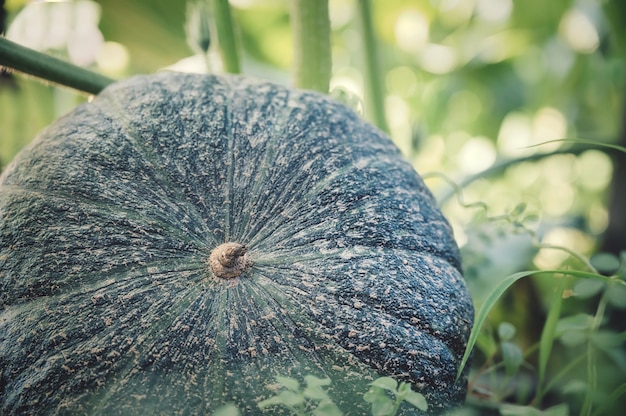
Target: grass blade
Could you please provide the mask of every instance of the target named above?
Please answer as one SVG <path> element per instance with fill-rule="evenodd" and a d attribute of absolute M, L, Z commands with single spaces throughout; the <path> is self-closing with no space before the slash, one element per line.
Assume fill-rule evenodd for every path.
<path fill-rule="evenodd" d="M 590 278 L 606 281 L 614 280 L 610 278 L 596 273 L 575 270 L 534 270 L 530 271 L 523 271 L 512 274 L 503 279 L 494 287 L 476 313 L 474 325 L 470 334 L 465 352 L 463 356 L 457 372 L 457 381 L 462 373 L 484 323 L 489 313 L 501 297 L 506 290 L 519 280 L 530 275 L 537 275 L 546 274 L 551 275 L 558 274 L 569 275 L 577 277 Z M 626 285 L 626 281 L 619 280 L 619 283 Z"/>
<path fill-rule="evenodd" d="M 557 325 L 560 315 L 563 298 L 563 294 L 567 282 L 565 278 L 562 278 L 553 299 L 540 339 L 539 358 L 538 387 L 538 391 L 535 399 L 538 404 L 540 403 L 545 392 L 545 375 L 548 361 L 554 341 Z"/>

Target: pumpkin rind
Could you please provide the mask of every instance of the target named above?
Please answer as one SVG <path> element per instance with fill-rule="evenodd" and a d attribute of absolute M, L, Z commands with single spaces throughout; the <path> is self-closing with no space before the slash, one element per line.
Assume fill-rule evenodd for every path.
<path fill-rule="evenodd" d="M 0 179 L 0 413 L 204 414 L 232 401 L 247 415 L 260 412 L 255 403 L 275 393 L 277 375 L 300 378 L 308 373 L 333 379 L 330 395 L 346 414 L 365 414 L 370 411 L 360 397 L 372 379 L 385 374 L 410 382 L 426 395 L 432 413 L 463 402 L 467 378 L 454 379 L 471 327 L 474 312 L 462 278 L 458 251 L 449 226 L 422 181 L 388 138 L 342 105 L 326 97 L 244 77 L 162 73 L 119 81 L 48 128 L 12 162 Z M 246 246 L 244 271 L 222 279 L 210 267 L 211 251 L 227 241 Z"/>

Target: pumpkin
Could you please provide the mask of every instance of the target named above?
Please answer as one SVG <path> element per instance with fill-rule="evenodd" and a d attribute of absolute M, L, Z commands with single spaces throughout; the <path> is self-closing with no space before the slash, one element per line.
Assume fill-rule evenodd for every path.
<path fill-rule="evenodd" d="M 391 375 L 426 395 L 432 413 L 463 402 L 467 377 L 455 378 L 473 320 L 473 307 L 462 277 L 458 250 L 448 224 L 422 180 L 388 138 L 343 105 L 325 96 L 245 77 L 161 73 L 119 81 L 53 124 L 15 158 L 0 179 L 0 391 L 2 413 L 172 414 L 208 414 L 226 403 L 235 403 L 245 415 L 259 413 L 258 402 L 277 393 L 276 376 L 300 378 L 308 374 L 332 379 L 330 395 L 345 414 L 369 414 L 369 409 L 360 396 L 375 377 Z"/>

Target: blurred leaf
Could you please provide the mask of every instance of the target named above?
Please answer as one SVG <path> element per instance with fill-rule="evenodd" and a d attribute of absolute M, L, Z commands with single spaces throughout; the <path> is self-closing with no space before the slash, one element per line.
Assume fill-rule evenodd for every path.
<path fill-rule="evenodd" d="M 574 293 L 579 297 L 583 299 L 592 297 L 600 293 L 606 285 L 604 282 L 595 280 L 587 279 L 581 279 L 574 284 L 573 289 Z"/>
<path fill-rule="evenodd" d="M 573 394 L 577 395 L 578 394 L 585 393 L 589 387 L 587 382 L 577 379 L 575 379 L 570 381 L 562 388 L 562 392 L 566 394 Z"/>
<path fill-rule="evenodd" d="M 295 379 L 290 377 L 277 376 L 276 379 L 277 382 L 284 387 L 292 391 L 298 391 L 300 390 L 300 386 L 299 382 Z"/>
<path fill-rule="evenodd" d="M 371 402 L 371 412 L 372 416 L 389 416 L 393 414 L 394 409 L 394 405 L 392 400 L 388 398 L 379 397 L 376 401 Z"/>
<path fill-rule="evenodd" d="M 530 406 L 526 406 L 510 405 L 506 404 L 500 406 L 500 414 L 503 416 L 569 416 L 569 410 L 567 404 L 560 404 L 544 410 L 540 410 Z"/>
<path fill-rule="evenodd" d="M 276 397 L 280 400 L 280 403 L 286 406 L 291 407 L 295 407 L 300 405 L 305 402 L 305 398 L 302 394 L 291 391 L 284 390 L 279 393 Z"/>
<path fill-rule="evenodd" d="M 516 330 L 515 326 L 510 323 L 506 322 L 502 322 L 498 327 L 498 336 L 501 341 L 509 341 L 515 336 Z"/>
<path fill-rule="evenodd" d="M 556 332 L 563 344 L 568 347 L 576 347 L 586 342 L 589 337 L 593 324 L 593 316 L 586 314 L 579 314 L 562 318 L 557 324 Z"/>
<path fill-rule="evenodd" d="M 331 401 L 326 399 L 320 402 L 320 403 L 312 413 L 313 416 L 341 416 L 342 414 L 338 407 Z"/>
<path fill-rule="evenodd" d="M 517 373 L 523 361 L 523 355 L 522 351 L 518 345 L 508 342 L 503 342 L 501 345 L 503 360 L 505 367 L 506 374 L 509 376 L 513 376 Z"/>
<path fill-rule="evenodd" d="M 228 404 L 218 408 L 214 413 L 213 411 L 212 416 L 240 416 L 240 412 L 238 408 L 233 404 Z"/>
<path fill-rule="evenodd" d="M 276 406 L 281 405 L 283 404 L 282 400 L 277 396 L 274 396 L 267 399 L 263 400 L 258 403 L 258 407 L 261 409 L 264 409 L 268 407 Z"/>
<path fill-rule="evenodd" d="M 331 384 L 331 379 L 327 377 L 328 378 L 319 378 L 315 376 L 311 375 L 306 375 L 304 378 L 306 385 L 310 387 L 316 387 L 327 386 Z"/>
<path fill-rule="evenodd" d="M 539 360 L 539 374 L 537 400 L 540 403 L 543 396 L 545 385 L 545 378 L 548 362 L 553 346 L 556 334 L 556 330 L 560 316 L 563 299 L 563 295 L 567 282 L 566 278 L 562 278 L 553 298 L 547 318 L 542 330 L 540 341 Z"/>
<path fill-rule="evenodd" d="M 423 395 L 417 392 L 410 390 L 408 394 L 405 396 L 404 400 L 411 404 L 413 406 L 417 408 L 422 411 L 427 411 L 428 407 L 427 401 Z"/>
<path fill-rule="evenodd" d="M 562 318 L 558 321 L 556 329 L 557 333 L 562 333 L 568 331 L 586 331 L 591 329 L 594 317 L 588 314 L 581 313 L 573 315 Z"/>
<path fill-rule="evenodd" d="M 623 346 L 624 342 L 622 335 L 613 331 L 607 330 L 599 330 L 590 335 L 590 339 L 593 344 L 602 349 L 609 349 Z"/>
<path fill-rule="evenodd" d="M 611 305 L 617 308 L 626 309 L 626 286 L 618 284 L 612 284 L 607 293 L 608 300 Z"/>
<path fill-rule="evenodd" d="M 563 344 L 568 347 L 575 347 L 583 344 L 588 338 L 588 333 L 581 331 L 566 331 L 561 335 L 560 339 Z"/>
<path fill-rule="evenodd" d="M 381 388 L 388 391 L 395 392 L 397 388 L 398 384 L 396 380 L 390 377 L 380 377 L 372 382 L 371 385 L 377 387 Z"/>
<path fill-rule="evenodd" d="M 618 257 L 611 253 L 596 253 L 590 260 L 592 265 L 601 273 L 606 274 L 610 274 L 615 273 L 618 269 L 620 265 L 620 261 Z"/>

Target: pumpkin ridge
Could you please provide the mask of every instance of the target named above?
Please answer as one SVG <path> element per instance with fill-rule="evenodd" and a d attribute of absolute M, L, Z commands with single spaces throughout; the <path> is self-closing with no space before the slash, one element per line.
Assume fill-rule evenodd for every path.
<path fill-rule="evenodd" d="M 307 340 L 304 346 L 292 340 L 281 346 L 290 352 L 286 355 L 293 357 L 293 363 L 310 362 L 313 356 L 313 362 L 317 364 L 315 372 L 320 373 L 332 379 L 336 377 L 327 369 L 331 367 L 330 362 L 339 365 L 351 366 L 360 369 L 359 377 L 368 378 L 367 372 L 363 369 L 374 369 L 365 363 L 360 361 L 349 363 L 334 358 L 324 357 L 324 351 L 337 355 L 348 355 L 348 350 L 342 347 L 338 349 L 329 345 L 325 346 L 330 340 L 322 330 L 322 325 L 307 311 L 302 309 L 302 305 L 290 298 L 290 286 L 280 284 L 260 270 L 260 280 L 246 282 L 246 287 L 260 295 L 254 298 L 261 300 L 258 304 L 263 303 L 277 316 L 269 322 L 276 334 L 289 333 L 289 334 L 300 333 L 299 341 Z M 308 324 L 302 325 L 300 312 L 307 312 L 308 317 Z M 280 324 L 283 328 L 276 327 L 276 323 Z M 299 320 L 293 319 L 295 314 Z M 312 369 L 306 370 L 309 374 Z M 376 374 L 372 371 L 370 375 Z"/>
<path fill-rule="evenodd" d="M 147 163 L 144 163 L 145 167 L 152 175 L 153 180 L 151 183 L 159 188 L 162 193 L 164 203 L 169 206 L 173 207 L 174 212 L 179 209 L 183 212 L 187 214 L 199 224 L 203 229 L 196 237 L 199 241 L 204 241 L 206 245 L 211 246 L 217 245 L 218 241 L 214 239 L 212 230 L 208 229 L 205 221 L 206 215 L 199 211 L 197 206 L 174 180 L 163 173 L 156 166 L 154 157 L 158 152 L 150 146 L 143 143 L 139 136 L 133 131 L 132 122 L 125 112 L 123 105 L 116 97 L 111 94 L 109 95 L 100 95 L 97 99 L 104 103 L 110 104 L 109 108 L 116 109 L 113 115 L 117 117 L 116 123 L 124 133 L 124 137 L 130 142 Z M 184 202 L 184 204 L 176 203 L 174 201 Z M 96 104 L 96 100 L 90 104 L 92 105 Z M 120 123 L 121 119 L 125 123 Z"/>
<path fill-rule="evenodd" d="M 287 91 L 276 91 L 272 98 L 263 103 L 269 107 L 276 105 L 281 111 L 271 114 L 271 131 L 268 135 L 265 130 L 256 134 L 260 136 L 267 134 L 268 139 L 263 141 L 264 146 L 263 150 L 263 154 L 261 158 L 257 158 L 256 163 L 250 163 L 245 166 L 254 165 L 255 172 L 249 175 L 254 178 L 252 187 L 243 198 L 248 202 L 242 209 L 244 212 L 246 207 L 251 205 L 250 201 L 254 201 L 254 207 L 258 210 L 265 210 L 268 202 L 268 198 L 262 198 L 262 192 L 265 188 L 264 185 L 272 174 L 273 159 L 285 140 L 284 130 L 289 121 L 289 115 L 283 111 L 289 99 L 291 92 Z M 250 231 L 252 219 L 249 215 L 239 217 L 240 221 L 236 221 L 235 225 L 237 229 L 233 234 L 237 240 L 244 241 L 249 241 L 250 235 L 255 233 Z M 277 95 L 281 97 L 279 101 L 275 103 Z M 255 110 L 259 111 L 256 105 L 251 107 Z M 298 136 L 294 136 L 291 140 L 298 140 Z M 261 199 L 263 200 L 263 204 L 257 203 Z M 243 93 L 248 92 L 244 89 Z M 279 95 L 283 93 L 284 97 Z"/>
<path fill-rule="evenodd" d="M 323 190 L 328 189 L 329 185 L 335 180 L 342 177 L 351 172 L 356 172 L 362 169 L 366 166 L 375 166 L 388 167 L 389 163 L 393 163 L 397 162 L 397 155 L 393 154 L 385 155 L 374 154 L 360 159 L 358 164 L 349 164 L 337 170 L 328 173 L 323 177 L 302 196 L 297 198 L 296 201 L 287 201 L 290 203 L 283 203 L 288 208 L 283 208 L 281 212 L 274 212 L 272 217 L 276 218 L 280 216 L 281 222 L 277 224 L 263 235 L 261 231 L 269 226 L 272 222 L 265 222 L 261 224 L 261 228 L 252 234 L 255 235 L 248 239 L 250 245 L 255 245 L 262 244 L 267 237 L 280 237 L 275 232 L 277 229 L 284 228 L 292 229 L 294 223 L 300 220 L 302 216 L 296 215 L 304 209 L 306 203 L 310 200 L 309 196 L 317 195 Z M 283 239 L 291 237 L 297 232 L 307 230 L 311 225 L 303 223 L 300 229 L 292 232 L 292 234 L 283 236 L 281 240 L 275 240 L 267 245 L 274 245 L 280 243 Z M 291 181 L 297 181 L 298 177 Z M 285 194 L 285 188 L 281 191 Z M 363 184 L 368 183 L 364 181 Z M 292 227 L 285 227 L 288 225 Z"/>
<path fill-rule="evenodd" d="M 20 193 L 36 195 L 90 208 L 96 209 L 100 212 L 106 212 L 111 215 L 110 219 L 120 218 L 133 220 L 139 223 L 158 223 L 160 228 L 169 236 L 175 236 L 181 241 L 192 243 L 199 249 L 206 246 L 206 240 L 193 233 L 183 231 L 181 225 L 174 223 L 166 223 L 160 219 L 156 219 L 151 215 L 147 215 L 143 212 L 118 205 L 114 205 L 102 201 L 98 201 L 84 196 L 62 192 L 48 188 L 40 188 L 27 185 L 2 185 L 3 193 L 8 194 L 16 195 Z"/>
<path fill-rule="evenodd" d="M 427 331 L 422 328 L 414 327 L 409 330 L 425 334 L 430 341 L 438 346 L 433 353 L 425 352 L 420 354 L 419 351 L 428 351 L 428 349 L 420 348 L 403 350 L 399 348 L 407 338 L 401 336 L 395 340 L 397 344 L 389 344 L 390 339 L 386 337 L 381 338 L 387 342 L 386 346 L 382 347 L 372 341 L 372 327 L 367 325 L 371 322 L 378 322 L 378 319 L 353 319 L 354 323 L 339 326 L 335 326 L 334 322 L 349 322 L 350 318 L 346 316 L 337 316 L 325 322 L 319 318 L 329 318 L 322 312 L 328 303 L 328 297 L 321 301 L 322 307 L 313 304 L 298 308 L 307 313 L 313 324 L 305 327 L 313 339 L 321 339 L 325 336 L 329 336 L 338 342 L 343 350 L 357 357 L 362 364 L 379 374 L 391 374 L 401 379 L 414 383 L 424 377 L 424 362 L 436 363 L 436 367 L 441 366 L 441 360 L 445 360 L 447 366 L 452 367 L 456 365 L 455 355 L 448 345 L 432 334 L 426 335 Z M 380 350 L 380 354 L 391 354 L 390 357 L 407 355 L 413 357 L 412 360 L 419 360 L 423 365 L 414 365 L 411 375 L 400 371 L 393 372 L 391 368 L 386 366 L 393 364 L 396 360 L 395 358 L 383 359 L 372 359 L 375 350 Z M 283 298 L 274 300 L 283 306 L 285 303 L 285 296 L 289 298 L 289 292 L 293 285 L 288 282 L 281 284 L 272 281 L 273 290 L 284 293 Z M 400 316 L 388 315 L 391 319 L 387 321 L 390 329 L 395 327 L 409 329 L 408 325 Z M 341 304 L 346 308 L 350 306 L 349 300 L 338 295 L 329 310 L 337 310 Z M 365 344 L 359 345 L 357 336 L 368 334 Z M 378 308 L 372 308 L 370 314 L 379 314 Z M 381 327 L 377 327 L 377 334 L 382 335 Z M 417 337 L 421 343 L 425 342 L 424 338 Z M 299 310 L 297 308 L 286 308 L 290 311 Z M 291 312 L 284 317 L 291 319 Z M 389 353 L 389 349 L 398 351 Z M 433 348 L 433 343 L 428 347 Z M 360 306 L 359 311 L 363 310 Z"/>
<path fill-rule="evenodd" d="M 280 218 L 280 221 L 275 224 L 269 221 L 259 224 L 259 228 L 253 232 L 250 232 L 251 236 L 248 241 L 250 245 L 262 245 L 260 244 L 273 245 L 278 244 L 284 240 L 290 238 L 298 232 L 307 229 L 310 225 L 303 225 L 301 229 L 293 231 L 292 234 L 282 236 L 281 238 L 268 243 L 265 239 L 273 237 L 280 237 L 274 232 L 277 230 L 291 225 L 300 219 L 297 214 L 303 209 L 308 201 L 310 196 L 318 193 L 334 180 L 343 176 L 348 172 L 360 169 L 355 165 L 347 165 L 339 169 L 329 173 L 303 195 L 296 198 L 295 203 L 289 204 L 283 204 L 288 208 L 282 208 L 281 212 L 273 211 L 273 218 Z M 373 156 L 368 159 L 375 160 L 377 158 Z M 295 177 L 292 182 L 298 181 Z M 287 192 L 283 188 L 282 193 Z M 270 228 L 270 225 L 275 225 Z M 267 231 L 263 232 L 265 228 Z"/>
<path fill-rule="evenodd" d="M 225 105 L 224 118 L 224 129 L 227 139 L 227 154 L 228 160 L 224 161 L 226 168 L 226 182 L 223 188 L 224 196 L 224 210 L 225 214 L 224 229 L 224 238 L 223 242 L 231 241 L 231 230 L 235 216 L 233 210 L 233 202 L 235 194 L 234 184 L 235 182 L 235 160 L 234 149 L 236 145 L 236 138 L 233 131 L 233 125 L 232 121 L 233 113 L 232 107 L 237 105 L 235 100 L 238 98 L 233 89 L 229 89 L 229 94 L 226 98 L 230 105 Z"/>
<path fill-rule="evenodd" d="M 63 347 L 63 344 L 55 346 L 57 359 L 60 356 L 64 356 L 72 357 L 75 349 L 79 347 L 86 348 L 102 348 L 101 338 L 103 334 L 96 335 L 92 334 L 91 338 L 76 340 Z M 38 360 L 43 362 L 29 366 L 29 371 L 37 371 L 37 367 L 46 368 L 47 366 L 49 372 L 61 376 L 64 371 L 60 367 L 62 363 L 57 365 L 57 361 L 47 348 L 43 347 L 40 351 Z M 150 332 L 159 335 L 164 331 L 158 331 L 155 327 L 142 334 L 142 340 L 134 340 L 131 348 L 139 350 L 139 356 L 141 356 L 141 351 L 146 349 L 141 347 L 146 345 L 146 340 L 150 338 Z M 72 375 L 73 380 L 78 383 L 88 381 L 91 376 L 85 373 L 91 370 L 87 367 L 83 369 L 82 366 L 77 367 L 78 372 L 74 372 Z M 76 307 L 78 310 L 78 314 L 83 313 L 89 314 L 89 308 L 81 308 L 73 303 L 73 298 L 66 297 L 60 301 L 60 305 L 67 305 Z M 173 317 L 172 322 L 181 314 L 172 310 L 172 308 L 163 309 L 164 313 L 159 313 L 159 320 L 163 320 L 168 314 Z M 54 307 L 57 305 L 49 305 L 60 314 L 59 318 L 51 322 L 61 322 L 66 319 L 74 319 L 76 317 L 66 318 L 66 314 L 62 312 L 64 308 Z M 132 368 L 133 364 L 133 358 L 125 355 L 121 360 L 121 364 L 126 368 Z M 194 292 L 201 293 L 196 289 L 187 294 L 185 297 L 194 299 L 198 297 Z M 111 369 L 109 373 L 114 373 L 119 369 L 119 365 Z M 182 305 L 178 310 L 186 310 L 188 305 Z M 183 290 L 189 292 L 189 285 L 184 285 Z M 119 347 L 123 348 L 125 346 L 118 342 L 114 347 Z M 123 293 L 127 292 L 123 286 L 119 292 Z M 122 349 L 116 352 L 125 353 L 129 351 Z M 109 334 L 112 336 L 116 335 L 116 331 Z M 149 308 L 155 308 L 155 305 L 150 305 Z M 86 377 L 82 380 L 81 375 Z M 94 301 L 92 296 L 92 302 L 100 302 Z M 40 313 L 45 313 L 42 309 Z M 39 349 L 39 345 L 34 347 Z M 82 345 L 80 342 L 86 342 Z M 69 341 L 73 340 L 70 337 Z M 51 362 L 51 365 L 46 364 Z M 30 312 L 32 315 L 32 308 Z"/>
<path fill-rule="evenodd" d="M 449 349 L 458 354 L 464 351 L 464 340 L 467 335 L 471 325 L 464 317 L 462 313 L 463 308 L 469 306 L 462 304 L 456 305 L 457 298 L 438 301 L 429 300 L 432 304 L 455 305 L 452 307 L 440 308 L 440 312 L 460 321 L 456 324 L 448 328 L 438 328 L 435 322 L 443 318 L 429 312 L 430 308 L 417 308 L 413 305 L 396 303 L 398 297 L 392 296 L 385 300 L 383 294 L 375 294 L 376 287 L 366 281 L 361 281 L 354 277 L 341 279 L 341 285 L 332 293 L 322 287 L 312 287 L 311 282 L 304 286 L 296 277 L 284 283 L 278 283 L 287 290 L 292 286 L 307 291 L 316 290 L 334 297 L 338 303 L 348 306 L 360 303 L 359 310 L 368 306 L 379 312 L 392 316 L 400 322 L 409 321 L 415 328 L 436 338 L 444 334 L 450 342 Z M 255 264 L 258 269 L 273 269 L 300 273 L 299 269 L 291 265 L 294 261 L 289 261 L 294 255 L 285 254 L 282 258 L 282 263 L 279 258 L 269 262 L 267 258 L 259 258 Z M 426 264 L 430 259 L 429 254 L 417 252 L 412 250 L 377 248 L 382 255 L 387 252 L 391 255 L 398 258 L 398 263 L 402 264 L 407 259 L 423 258 Z M 343 258 L 341 254 L 346 252 L 346 249 L 337 249 L 325 254 L 312 254 L 298 255 L 298 263 L 303 264 L 324 258 L 329 260 Z M 413 284 L 403 289 L 399 288 L 393 289 L 391 293 L 397 293 L 409 290 L 417 295 L 425 289 L 418 285 L 416 280 Z M 349 261 L 356 262 L 361 258 L 365 260 L 371 259 L 369 254 L 362 255 L 349 255 Z M 441 265 L 452 269 L 455 267 L 444 259 L 438 258 Z M 318 281 L 317 276 L 312 276 L 313 285 Z M 418 304 L 426 303 L 427 299 L 421 300 L 417 298 Z M 316 265 L 311 265 L 307 269 L 315 269 Z M 392 279 L 389 283 L 389 288 L 393 288 Z M 463 284 L 459 274 L 459 284 Z M 380 257 L 373 257 L 372 260 L 378 260 Z M 406 265 L 413 268 L 412 262 Z M 398 253 L 404 253 L 401 259 Z M 415 266 L 420 266 L 414 261 Z"/>
<path fill-rule="evenodd" d="M 94 401 L 101 404 L 100 406 L 96 405 L 94 410 L 96 414 L 100 411 L 105 411 L 103 406 L 112 398 L 124 391 L 125 385 L 133 376 L 136 371 L 140 371 L 145 366 L 145 362 L 150 356 L 170 329 L 189 311 L 195 310 L 192 306 L 195 302 L 199 302 L 203 298 L 201 290 L 190 290 L 186 288 L 182 292 L 188 292 L 184 297 L 177 302 L 170 302 L 171 306 L 166 309 L 167 314 L 159 314 L 159 324 L 164 316 L 169 316 L 169 321 L 166 325 L 161 325 L 160 330 L 153 328 L 142 334 L 142 338 L 133 344 L 133 349 L 136 350 L 135 357 L 126 359 L 126 364 L 121 368 L 115 369 L 121 376 L 115 381 L 107 381 L 107 388 L 101 393 L 103 398 Z M 173 306 L 178 306 L 174 312 Z"/>
<path fill-rule="evenodd" d="M 338 123 L 326 114 L 319 114 L 295 104 L 291 101 L 298 102 L 304 98 L 311 100 L 323 100 L 333 105 L 333 109 L 350 117 L 357 117 L 345 108 L 323 96 L 309 91 L 292 91 L 286 96 L 284 105 L 279 113 L 284 115 L 290 121 L 302 114 L 304 118 L 309 117 L 312 122 L 306 124 L 302 129 L 292 134 L 286 129 L 292 125 L 279 122 L 273 124 L 274 130 L 278 125 L 281 130 L 270 135 L 266 142 L 264 160 L 268 157 L 269 145 L 272 145 L 277 137 L 293 143 L 298 143 L 308 136 L 319 133 L 324 137 L 316 137 L 315 141 L 319 143 L 316 155 L 306 154 L 297 159 L 297 163 L 281 167 L 279 159 L 274 161 L 274 169 L 266 179 L 271 183 L 284 172 L 297 172 L 302 164 L 311 165 L 319 160 L 323 160 L 335 149 L 343 150 L 346 143 L 339 141 L 332 143 L 328 143 L 328 130 L 334 128 L 326 125 L 328 123 Z M 274 187 L 272 191 L 267 198 L 261 198 L 261 204 L 258 197 L 263 195 L 257 191 L 245 197 L 255 203 L 255 209 L 267 212 L 269 218 L 275 218 L 285 210 L 285 206 L 295 205 L 296 207 L 312 193 L 309 188 L 304 195 L 299 194 L 300 189 L 295 187 L 306 175 L 298 175 L 288 175 L 289 180 Z M 255 244 L 253 240 L 260 231 L 267 226 L 267 221 L 259 219 L 255 222 L 251 222 L 241 227 L 246 232 L 239 240 L 246 241 L 251 246 Z M 290 146 L 284 145 L 273 148 L 270 156 L 293 159 Z M 277 94 L 283 94 L 283 89 L 276 88 L 273 92 Z M 364 147 L 370 147 L 369 142 L 363 142 Z M 277 116 L 273 116 L 272 121 L 281 119 Z"/>

